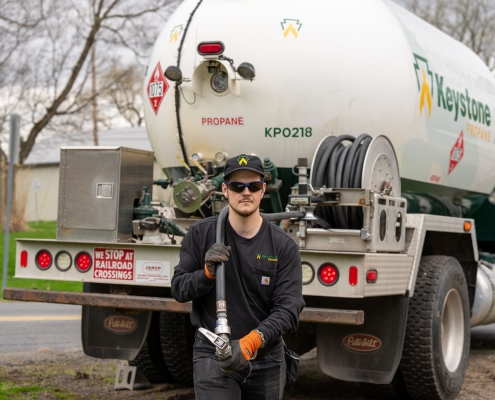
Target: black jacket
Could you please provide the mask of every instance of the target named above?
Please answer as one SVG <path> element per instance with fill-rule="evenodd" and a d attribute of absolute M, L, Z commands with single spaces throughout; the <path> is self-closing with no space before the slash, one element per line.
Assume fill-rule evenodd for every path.
<path fill-rule="evenodd" d="M 297 330 L 299 315 L 305 304 L 302 295 L 302 276 L 300 255 L 296 244 L 280 228 L 264 219 L 260 230 L 253 238 L 247 239 L 238 235 L 230 225 L 227 217 L 225 231 L 225 244 L 232 247 L 231 258 L 225 263 L 226 297 L 228 322 L 231 329 L 231 340 L 239 339 L 257 327 L 264 335 L 267 344 L 284 333 Z M 191 322 L 196 328 L 203 327 L 213 332 L 216 324 L 216 300 L 215 281 L 208 278 L 204 271 L 204 260 L 206 252 L 215 242 L 217 216 L 199 221 L 192 225 L 183 242 L 180 253 L 180 261 L 175 270 L 171 285 L 172 295 L 179 302 L 193 301 L 193 309 L 191 315 Z"/>

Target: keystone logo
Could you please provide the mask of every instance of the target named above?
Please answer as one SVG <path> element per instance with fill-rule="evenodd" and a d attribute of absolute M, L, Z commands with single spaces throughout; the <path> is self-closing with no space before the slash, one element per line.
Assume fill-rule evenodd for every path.
<path fill-rule="evenodd" d="M 372 335 L 364 334 L 350 334 L 343 338 L 342 341 L 343 345 L 349 349 L 356 351 L 363 352 L 372 352 L 378 350 L 382 346 L 382 342 L 379 338 Z"/>
<path fill-rule="evenodd" d="M 421 115 L 426 104 L 428 111 L 428 119 L 431 114 L 432 105 L 433 87 L 433 73 L 430 71 L 427 60 L 421 57 L 414 55 L 416 59 L 416 63 L 414 64 L 416 72 L 416 76 L 418 81 L 418 85 L 420 89 L 420 102 L 419 106 L 420 110 L 420 115 Z"/>
<path fill-rule="evenodd" d="M 272 256 L 264 255 L 260 253 L 257 253 L 256 255 L 256 259 L 258 260 L 262 259 L 274 262 L 276 262 L 278 261 L 278 257 L 276 256 Z"/>
<path fill-rule="evenodd" d="M 173 42 L 177 42 L 180 35 L 183 29 L 183 25 L 177 25 L 179 26 L 175 26 L 171 32 L 170 37 L 169 44 Z"/>
<path fill-rule="evenodd" d="M 246 156 L 240 156 L 237 161 L 238 161 L 238 165 L 246 165 L 248 164 L 249 158 Z"/>
<path fill-rule="evenodd" d="M 436 104 L 438 108 L 442 108 L 454 117 L 454 122 L 458 120 L 459 116 L 466 117 L 470 120 L 486 125 L 488 128 L 491 124 L 491 112 L 489 106 L 481 102 L 470 96 L 468 89 L 464 89 L 464 91 L 458 91 L 448 86 L 444 77 L 430 70 L 427 59 L 414 53 L 414 65 L 418 86 L 419 94 L 419 103 L 420 115 L 422 115 L 426 107 L 429 119 L 431 114 L 433 105 L 433 99 L 436 95 Z"/>
<path fill-rule="evenodd" d="M 298 21 L 300 20 L 292 19 L 284 19 L 281 23 L 282 28 L 284 32 L 284 38 L 287 38 L 289 34 L 293 35 L 296 40 L 298 36 L 298 33 L 303 25 Z"/>

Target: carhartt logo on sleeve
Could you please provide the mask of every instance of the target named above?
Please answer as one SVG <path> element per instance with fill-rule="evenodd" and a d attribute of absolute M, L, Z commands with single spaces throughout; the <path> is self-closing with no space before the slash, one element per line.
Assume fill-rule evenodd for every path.
<path fill-rule="evenodd" d="M 270 277 L 262 276 L 261 280 L 261 284 L 264 285 L 269 285 L 270 281 Z"/>

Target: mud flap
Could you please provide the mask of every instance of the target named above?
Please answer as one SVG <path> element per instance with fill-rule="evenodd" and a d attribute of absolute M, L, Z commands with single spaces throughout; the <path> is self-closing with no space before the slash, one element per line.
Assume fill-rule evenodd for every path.
<path fill-rule="evenodd" d="M 83 306 L 81 324 L 83 349 L 85 354 L 96 358 L 111 359 L 131 360 L 135 358 L 140 350 L 147 335 L 152 316 L 152 311 L 143 311 L 87 306 Z M 108 285 L 89 284 L 85 283 L 84 288 L 85 292 L 109 293 Z"/>
<path fill-rule="evenodd" d="M 317 348 L 318 360 L 320 367 L 325 374 L 340 380 L 381 384 L 387 384 L 391 382 L 401 357 L 407 317 L 409 298 L 405 296 L 388 296 L 382 297 L 359 299 L 330 299 L 324 306 L 341 309 L 359 309 L 365 311 L 365 324 L 359 326 L 323 324 L 317 324 Z"/>

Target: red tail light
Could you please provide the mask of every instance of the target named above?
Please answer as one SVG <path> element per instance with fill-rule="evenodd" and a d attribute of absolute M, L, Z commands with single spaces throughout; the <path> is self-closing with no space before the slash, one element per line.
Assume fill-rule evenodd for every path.
<path fill-rule="evenodd" d="M 349 283 L 351 286 L 355 286 L 357 284 L 358 280 L 358 270 L 356 266 L 351 266 L 349 270 Z"/>
<path fill-rule="evenodd" d="M 334 264 L 330 263 L 325 263 L 320 266 L 320 267 L 318 271 L 318 278 L 320 282 L 324 285 L 329 286 L 333 285 L 338 281 L 339 277 L 339 271 L 338 269 Z"/>
<path fill-rule="evenodd" d="M 367 282 L 370 283 L 375 283 L 377 280 L 377 270 L 368 270 L 367 273 Z"/>
<path fill-rule="evenodd" d="M 89 253 L 83 251 L 78 253 L 75 258 L 75 266 L 77 270 L 84 273 L 90 270 L 92 266 L 92 259 Z"/>
<path fill-rule="evenodd" d="M 201 55 L 219 55 L 223 53 L 225 48 L 223 43 L 219 41 L 215 42 L 201 42 L 198 46 L 198 53 Z"/>
<path fill-rule="evenodd" d="M 35 263 L 38 268 L 42 270 L 46 270 L 50 268 L 52 264 L 53 260 L 51 253 L 47 250 L 41 249 L 43 250 L 38 251 L 35 258 Z"/>
<path fill-rule="evenodd" d="M 22 250 L 20 254 L 20 266 L 23 267 L 27 267 L 28 261 L 28 254 L 26 250 Z"/>

